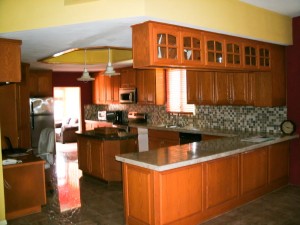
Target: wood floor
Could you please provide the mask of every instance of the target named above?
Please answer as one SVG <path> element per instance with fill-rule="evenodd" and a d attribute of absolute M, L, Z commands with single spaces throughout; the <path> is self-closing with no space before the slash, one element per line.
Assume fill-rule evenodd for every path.
<path fill-rule="evenodd" d="M 84 176 L 78 168 L 76 144 L 71 144 L 57 145 L 57 155 L 54 172 L 51 181 L 54 190 L 49 190 L 47 194 L 47 205 L 43 206 L 41 213 L 34 214 L 13 220 L 8 221 L 8 225 L 107 225 L 124 225 L 122 183 L 116 183 L 107 184 L 93 178 Z M 300 225 L 300 187 L 297 187 L 289 185 L 252 202 L 204 223 L 201 225 Z"/>

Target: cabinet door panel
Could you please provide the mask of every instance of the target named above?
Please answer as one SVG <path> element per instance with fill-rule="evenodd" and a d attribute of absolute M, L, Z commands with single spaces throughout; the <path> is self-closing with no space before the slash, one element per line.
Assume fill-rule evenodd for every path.
<path fill-rule="evenodd" d="M 99 178 L 103 178 L 103 164 L 104 166 L 103 159 L 103 141 L 94 140 L 90 140 L 91 145 L 90 146 L 90 158 L 91 174 Z"/>
<path fill-rule="evenodd" d="M 230 95 L 230 76 L 229 78 L 230 74 L 229 73 L 225 73 L 217 72 L 215 75 L 215 103 L 219 105 L 227 105 L 231 102 L 229 101 Z"/>
<path fill-rule="evenodd" d="M 269 181 L 270 183 L 278 181 L 283 179 L 288 180 L 289 172 L 289 142 L 283 142 L 281 143 L 275 144 L 270 146 L 269 149 Z"/>
<path fill-rule="evenodd" d="M 15 40 L 4 39 L 0 38 L 0 73 L 1 74 L 0 78 L 0 82 L 21 82 L 21 41 Z"/>
<path fill-rule="evenodd" d="M 153 60 L 155 64 L 164 64 L 168 63 L 175 64 L 179 64 L 179 53 L 180 55 L 179 48 L 179 33 L 175 27 L 173 30 L 172 26 L 168 26 L 164 25 L 154 24 L 153 29 L 153 37 L 155 46 L 154 47 L 154 51 Z"/>
<path fill-rule="evenodd" d="M 182 31 L 181 34 L 181 49 L 180 47 L 182 58 L 181 63 L 185 65 L 191 65 L 198 66 L 202 64 L 204 64 L 203 53 L 203 45 L 202 41 L 201 32 L 193 31 L 194 32 Z"/>
<path fill-rule="evenodd" d="M 250 192 L 252 192 L 258 190 L 266 185 L 267 185 L 267 147 L 257 150 L 253 151 L 242 154 L 241 155 L 241 193 L 244 194 Z"/>
<path fill-rule="evenodd" d="M 89 173 L 90 171 L 89 161 L 90 155 L 90 144 L 88 140 L 79 136 L 77 138 L 78 157 L 78 161 L 79 169 L 80 169 L 84 172 L 85 172 Z"/>
<path fill-rule="evenodd" d="M 206 105 L 210 105 L 214 104 L 214 74 L 216 73 L 212 72 L 199 72 L 200 74 L 199 78 L 200 88 L 199 87 L 200 94 L 201 104 Z"/>
<path fill-rule="evenodd" d="M 248 73 L 232 73 L 231 76 L 231 83 L 230 98 L 229 100 L 231 104 L 236 105 L 247 105 L 248 101 L 247 102 L 248 92 L 248 84 L 249 80 L 248 77 Z"/>
<path fill-rule="evenodd" d="M 187 71 L 186 75 L 187 87 L 187 103 L 190 104 L 200 104 L 199 88 L 198 73 L 197 71 Z"/>
<path fill-rule="evenodd" d="M 215 160 L 205 163 L 205 186 L 206 184 L 205 193 L 205 206 L 207 209 L 219 206 L 224 203 L 228 202 L 237 198 L 239 193 L 239 164 L 238 159 L 240 158 L 236 155 L 231 156 Z"/>

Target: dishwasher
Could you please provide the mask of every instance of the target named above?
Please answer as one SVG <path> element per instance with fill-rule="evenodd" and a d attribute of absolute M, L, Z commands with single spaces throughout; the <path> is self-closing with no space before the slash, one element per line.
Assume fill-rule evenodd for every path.
<path fill-rule="evenodd" d="M 193 133 L 186 133 L 180 132 L 179 135 L 180 141 L 180 145 L 194 142 L 200 142 L 201 140 L 201 134 Z"/>

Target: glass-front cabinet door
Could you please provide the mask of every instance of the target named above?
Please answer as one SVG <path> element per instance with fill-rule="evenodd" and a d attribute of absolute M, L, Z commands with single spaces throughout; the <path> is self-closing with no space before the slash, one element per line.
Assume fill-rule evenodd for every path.
<path fill-rule="evenodd" d="M 181 47 L 182 62 L 180 63 L 187 65 L 199 65 L 203 64 L 204 60 L 203 59 L 203 49 L 202 45 L 201 32 L 200 32 L 194 31 L 196 32 L 181 32 Z"/>
<path fill-rule="evenodd" d="M 176 29 L 176 28 L 172 29 L 167 26 L 163 26 L 158 28 L 154 27 L 153 31 L 154 39 L 154 54 L 153 59 L 156 64 L 166 64 L 166 63 L 178 65 L 179 63 L 179 33 Z"/>
<path fill-rule="evenodd" d="M 252 45 L 247 45 L 247 43 L 244 47 L 244 63 L 245 67 L 252 68 L 257 68 L 257 51 L 256 46 Z"/>
<path fill-rule="evenodd" d="M 258 50 L 259 54 L 259 69 L 262 69 L 267 70 L 271 69 L 271 57 L 270 48 L 267 46 L 259 46 L 259 52 Z"/>
<path fill-rule="evenodd" d="M 205 61 L 206 65 L 217 66 L 223 66 L 225 65 L 224 52 L 224 39 L 222 38 L 220 38 L 216 35 L 204 35 L 205 44 L 205 48 L 206 56 Z"/>
<path fill-rule="evenodd" d="M 242 65 L 241 58 L 242 60 L 241 49 L 241 44 L 229 41 L 230 42 L 226 42 L 226 67 L 241 67 Z"/>

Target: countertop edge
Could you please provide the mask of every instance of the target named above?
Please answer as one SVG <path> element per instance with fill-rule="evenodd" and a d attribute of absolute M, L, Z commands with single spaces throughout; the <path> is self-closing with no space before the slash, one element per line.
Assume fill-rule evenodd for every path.
<path fill-rule="evenodd" d="M 179 162 L 173 163 L 167 165 L 159 166 L 131 159 L 126 158 L 126 156 L 118 155 L 115 156 L 116 160 L 125 163 L 157 171 L 164 171 L 178 168 L 195 164 L 220 158 L 225 157 L 236 154 L 242 153 L 248 151 L 278 143 L 295 139 L 299 138 L 299 134 L 295 134 L 295 135 L 279 137 L 273 140 L 263 142 L 259 143 L 253 143 L 252 145 L 232 150 L 230 150 L 226 152 L 215 154 L 208 156 L 200 157 L 195 159 L 191 159 Z M 140 153 L 135 153 L 138 154 Z"/>

